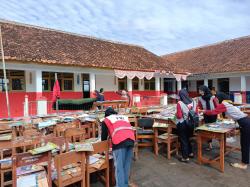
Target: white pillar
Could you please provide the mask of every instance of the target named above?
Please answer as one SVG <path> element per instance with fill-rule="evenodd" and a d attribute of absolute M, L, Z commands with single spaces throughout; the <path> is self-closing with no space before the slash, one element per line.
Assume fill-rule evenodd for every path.
<path fill-rule="evenodd" d="M 213 79 L 212 81 L 214 82 L 212 84 L 214 85 L 212 86 L 216 88 L 214 89 L 218 91 L 218 83 L 217 79 Z"/>
<path fill-rule="evenodd" d="M 139 91 L 143 91 L 144 89 L 144 80 L 143 79 L 139 79 Z"/>
<path fill-rule="evenodd" d="M 95 74 L 94 73 L 90 73 L 89 75 L 90 83 L 90 93 L 94 93 L 94 92 L 96 88 L 96 81 Z"/>
<path fill-rule="evenodd" d="M 164 89 L 164 78 L 161 78 L 161 90 L 163 93 Z"/>
<path fill-rule="evenodd" d="M 132 92 L 132 79 L 127 78 L 127 88 L 128 92 Z"/>
<path fill-rule="evenodd" d="M 208 79 L 206 79 L 208 78 L 204 79 L 204 85 L 208 87 Z"/>
<path fill-rule="evenodd" d="M 155 91 L 160 91 L 160 78 L 159 77 L 155 77 Z"/>
<path fill-rule="evenodd" d="M 177 81 L 177 92 L 179 92 L 182 88 L 182 84 L 181 80 L 179 81 Z"/>
<path fill-rule="evenodd" d="M 29 96 L 25 95 L 24 106 L 24 117 L 28 117 L 29 115 L 29 108 L 28 97 Z"/>
<path fill-rule="evenodd" d="M 239 90 L 245 92 L 246 90 L 246 76 L 242 75 L 241 78 L 241 90 Z"/>
<path fill-rule="evenodd" d="M 38 93 L 42 93 L 42 71 L 41 70 L 37 70 L 34 72 L 35 80 L 35 84 L 34 82 L 35 87 L 35 91 Z"/>
<path fill-rule="evenodd" d="M 241 91 L 240 89 L 242 96 L 242 103 L 246 103 L 247 102 L 246 87 L 246 76 L 242 75 L 241 76 Z"/>
<path fill-rule="evenodd" d="M 27 71 L 26 69 L 25 74 L 25 88 L 26 92 L 36 92 L 36 75 L 35 71 Z"/>
<path fill-rule="evenodd" d="M 79 73 L 74 73 L 74 91 L 77 92 L 82 92 L 82 83 L 81 74 Z"/>
<path fill-rule="evenodd" d="M 172 83 L 172 88 L 173 92 L 176 92 L 176 80 L 174 78 L 172 81 L 173 85 Z"/>

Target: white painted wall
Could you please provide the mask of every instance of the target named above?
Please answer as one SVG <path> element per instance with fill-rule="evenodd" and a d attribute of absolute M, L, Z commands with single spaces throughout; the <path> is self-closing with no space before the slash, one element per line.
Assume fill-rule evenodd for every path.
<path fill-rule="evenodd" d="M 240 91 L 241 87 L 241 81 L 240 77 L 233 77 L 229 78 L 229 90 L 232 91 Z"/>
<path fill-rule="evenodd" d="M 25 80 L 26 86 L 25 84 L 26 88 L 26 92 L 36 92 L 36 86 L 35 82 L 36 80 L 35 71 L 25 71 Z"/>
<path fill-rule="evenodd" d="M 74 73 L 74 91 L 77 92 L 82 92 L 83 88 L 82 90 L 82 78 L 80 73 Z M 77 84 L 77 77 L 79 77 L 79 84 Z"/>
<path fill-rule="evenodd" d="M 33 71 L 25 71 L 25 84 L 26 84 L 25 86 L 26 92 L 40 92 L 41 94 L 42 90 L 42 71 L 38 69 L 39 70 Z"/>
<path fill-rule="evenodd" d="M 115 75 L 96 75 L 96 89 L 99 90 L 101 88 L 105 89 L 103 90 L 106 91 L 117 91 L 118 89 L 118 81 L 116 77 L 113 76 Z M 115 78 L 116 80 L 116 85 L 115 82 Z"/>
<path fill-rule="evenodd" d="M 156 91 L 160 91 L 160 78 L 159 77 L 155 77 L 155 89 Z"/>
<path fill-rule="evenodd" d="M 246 76 L 246 91 L 250 91 L 250 76 Z"/>

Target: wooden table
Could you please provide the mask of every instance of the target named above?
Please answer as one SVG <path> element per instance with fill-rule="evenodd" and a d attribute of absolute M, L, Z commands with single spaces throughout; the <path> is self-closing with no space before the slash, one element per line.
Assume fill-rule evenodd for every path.
<path fill-rule="evenodd" d="M 231 152 L 236 150 L 238 151 L 241 149 L 240 148 L 226 145 L 226 140 L 227 134 L 234 130 L 235 129 L 233 129 L 213 130 L 204 128 L 206 126 L 204 125 L 200 127 L 199 127 L 197 131 L 197 135 L 198 151 L 198 163 L 201 164 L 207 164 L 216 165 L 221 172 L 224 172 L 224 159 L 225 155 Z M 213 159 L 210 159 L 203 157 L 202 150 L 202 144 L 205 140 L 206 141 L 210 139 L 215 139 L 219 141 L 220 149 L 219 156 Z M 228 151 L 227 149 L 228 147 Z"/>

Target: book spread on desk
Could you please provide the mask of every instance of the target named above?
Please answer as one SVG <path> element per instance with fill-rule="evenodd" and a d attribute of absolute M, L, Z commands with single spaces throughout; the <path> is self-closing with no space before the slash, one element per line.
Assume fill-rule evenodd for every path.
<path fill-rule="evenodd" d="M 91 151 L 89 152 L 94 151 L 93 145 L 90 143 L 78 142 L 80 143 L 75 143 L 75 150 L 76 152 L 87 151 Z"/>
<path fill-rule="evenodd" d="M 52 151 L 52 150 L 57 148 L 57 145 L 54 144 L 50 142 L 48 142 L 45 146 L 39 147 L 28 151 L 33 155 L 34 155 L 50 151 Z"/>

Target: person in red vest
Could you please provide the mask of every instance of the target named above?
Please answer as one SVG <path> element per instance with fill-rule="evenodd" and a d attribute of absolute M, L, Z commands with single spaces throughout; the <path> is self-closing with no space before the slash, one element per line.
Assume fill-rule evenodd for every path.
<path fill-rule="evenodd" d="M 102 123 L 102 129 L 101 138 L 102 140 L 106 140 L 109 136 L 111 138 L 112 144 L 112 150 L 115 168 L 116 186 L 119 187 L 123 187 L 134 186 L 134 184 L 129 184 L 129 178 L 131 163 L 133 155 L 133 150 L 135 138 L 135 134 L 129 121 L 127 116 L 122 115 L 118 115 L 116 111 L 115 112 L 113 108 L 109 107 L 105 112 L 105 118 L 103 122 Z"/>

